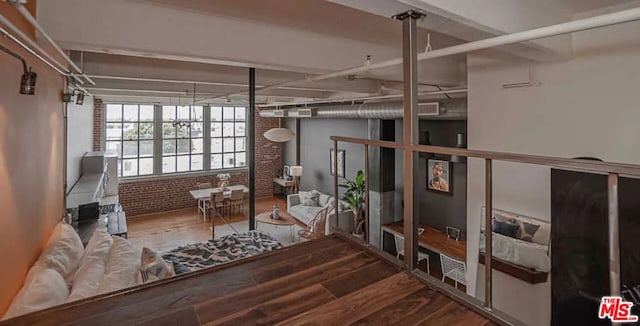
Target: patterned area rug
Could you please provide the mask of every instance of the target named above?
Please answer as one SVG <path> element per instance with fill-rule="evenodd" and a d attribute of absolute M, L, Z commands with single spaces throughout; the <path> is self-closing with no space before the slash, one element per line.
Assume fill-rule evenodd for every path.
<path fill-rule="evenodd" d="M 282 244 L 267 233 L 259 230 L 256 230 L 243 233 L 227 235 L 215 240 L 210 240 L 206 242 L 188 245 L 174 249 L 163 254 L 163 259 L 174 264 L 176 274 L 180 274 L 194 271 L 209 267 L 227 263 L 240 259 L 250 257 L 265 252 L 282 248 Z"/>

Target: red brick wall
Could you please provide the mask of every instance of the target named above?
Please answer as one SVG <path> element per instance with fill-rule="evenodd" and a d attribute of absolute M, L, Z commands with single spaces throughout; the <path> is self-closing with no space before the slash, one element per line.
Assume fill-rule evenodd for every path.
<path fill-rule="evenodd" d="M 205 175 L 187 176 L 168 178 L 163 177 L 155 180 L 151 179 L 121 183 L 119 187 L 120 202 L 128 216 L 133 216 L 192 207 L 196 208 L 196 201 L 189 195 L 189 190 L 195 189 L 197 183 L 210 182 L 217 183 L 216 175 L 219 171 L 213 171 Z M 256 178 L 256 197 L 273 196 L 273 177 L 280 174 L 283 165 L 282 156 L 282 144 L 270 142 L 263 137 L 264 132 L 272 128 L 278 127 L 278 120 L 271 118 L 261 118 L 256 112 L 256 146 L 255 150 Z M 104 109 L 102 101 L 96 98 L 94 113 L 94 150 L 102 150 L 103 124 Z M 230 184 L 243 184 L 248 186 L 248 171 L 232 173 L 232 178 Z"/>
<path fill-rule="evenodd" d="M 103 150 L 102 146 L 103 128 L 104 107 L 103 103 L 101 99 L 94 99 L 94 108 L 93 131 L 93 151 L 101 151 Z"/>
<path fill-rule="evenodd" d="M 187 208 L 197 208 L 197 201 L 195 201 L 188 191 L 196 189 L 196 185 L 199 183 L 211 182 L 215 187 L 219 181 L 216 179 L 217 172 L 212 172 L 206 175 L 179 177 L 168 179 L 163 178 L 154 180 L 153 179 L 141 181 L 127 182 L 119 184 L 119 196 L 120 202 L 128 217 L 144 214 Z M 242 184 L 248 186 L 248 173 L 245 171 L 231 173 L 230 185 Z"/>
<path fill-rule="evenodd" d="M 255 160 L 256 168 L 255 172 L 256 180 L 256 197 L 273 196 L 273 177 L 281 173 L 283 166 L 283 160 L 282 155 L 283 147 L 282 143 L 275 143 L 268 140 L 263 136 L 264 132 L 272 128 L 278 128 L 278 119 L 272 118 L 261 118 L 256 111 L 256 122 Z"/>

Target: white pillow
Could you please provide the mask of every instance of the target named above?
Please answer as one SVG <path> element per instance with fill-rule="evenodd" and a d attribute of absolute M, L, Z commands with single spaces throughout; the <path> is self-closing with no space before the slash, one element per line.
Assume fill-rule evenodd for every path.
<path fill-rule="evenodd" d="M 105 276 L 98 290 L 98 294 L 109 292 L 141 284 L 140 276 L 141 262 L 141 248 L 138 248 L 129 241 L 117 236 L 113 237 L 113 244 L 109 253 L 109 257 L 106 265 Z"/>
<path fill-rule="evenodd" d="M 85 249 L 85 252 L 81 262 L 81 266 L 87 258 L 99 258 L 106 264 L 108 259 L 110 250 L 113 243 L 113 238 L 106 230 L 98 229 L 94 231 L 94 232 Z"/>
<path fill-rule="evenodd" d="M 69 287 L 71 285 L 73 278 L 82 258 L 84 252 L 84 248 L 80 239 L 77 233 L 72 226 L 61 222 L 54 229 L 49 239 L 45 248 L 34 265 L 52 269 L 58 272 L 64 279 Z"/>
<path fill-rule="evenodd" d="M 24 285 L 13 300 L 8 310 L 3 319 L 12 318 L 21 315 L 41 310 L 64 303 L 69 295 L 68 287 L 64 279 L 56 270 L 39 266 L 33 266 L 28 273 Z"/>
<path fill-rule="evenodd" d="M 105 275 L 106 265 L 113 240 L 111 236 L 104 230 L 95 230 L 87 246 L 81 263 L 74 277 L 70 295 L 67 302 L 75 301 L 96 295 Z"/>

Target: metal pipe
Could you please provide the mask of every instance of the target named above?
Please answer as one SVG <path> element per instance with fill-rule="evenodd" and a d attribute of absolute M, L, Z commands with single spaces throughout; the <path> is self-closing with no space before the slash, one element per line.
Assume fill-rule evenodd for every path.
<path fill-rule="evenodd" d="M 79 84 L 84 84 L 84 81 L 67 69 L 47 52 L 38 45 L 35 42 L 4 16 L 0 13 L 0 22 L 8 28 L 19 37 L 29 44 L 29 47 L 16 37 L 0 26 L 0 34 L 9 38 L 28 52 L 50 67 L 66 77 L 73 77 Z"/>
<path fill-rule="evenodd" d="M 484 304 L 487 309 L 492 309 L 492 217 L 493 213 L 492 204 L 492 200 L 493 196 L 492 191 L 492 159 L 485 159 L 485 234 L 485 297 Z"/>
<path fill-rule="evenodd" d="M 516 33 L 509 34 L 435 50 L 418 54 L 417 60 L 419 61 L 452 55 L 459 54 L 506 45 L 549 37 L 603 27 L 640 20 L 640 8 L 636 8 L 568 22 L 525 31 Z M 350 75 L 362 73 L 373 70 L 390 67 L 402 64 L 402 58 L 396 58 L 386 61 L 360 66 L 325 74 L 307 77 L 308 78 L 263 87 L 259 90 L 264 90 L 285 85 L 293 85 L 297 83 L 313 81 L 318 81 Z M 237 93 L 232 95 L 241 95 L 244 93 Z"/>
<path fill-rule="evenodd" d="M 383 100 L 403 98 L 403 94 L 391 94 L 387 95 L 374 95 L 354 97 L 333 98 L 329 99 L 295 102 L 287 102 L 273 103 L 260 106 L 261 109 L 268 108 L 286 106 L 307 105 L 322 104 L 361 101 Z M 418 92 L 418 97 L 435 95 L 452 94 L 467 93 L 468 89 L 466 88 L 455 88 L 451 89 L 447 89 L 435 91 Z"/>
<path fill-rule="evenodd" d="M 195 93 L 187 91 L 175 91 L 163 90 L 141 89 L 132 89 L 110 88 L 88 87 L 87 89 L 99 92 L 102 91 L 124 92 L 145 93 L 169 94 L 175 95 L 177 94 L 194 95 L 210 95 L 213 93 L 201 92 Z"/>
<path fill-rule="evenodd" d="M 312 114 L 312 118 L 330 118 L 353 119 L 386 119 L 391 120 L 403 118 L 403 103 L 397 102 L 389 102 L 358 104 L 347 104 L 331 106 L 308 107 L 304 108 L 289 109 L 285 110 L 285 117 L 292 117 L 297 118 L 301 116 L 296 113 L 302 110 L 311 110 Z M 466 102 L 462 99 L 440 101 L 440 114 L 434 115 L 427 113 L 418 113 L 418 119 L 441 120 L 457 120 L 467 118 Z M 269 117 L 273 118 L 281 116 L 282 110 L 261 110 L 259 113 L 261 117 Z"/>
<path fill-rule="evenodd" d="M 65 60 L 71 67 L 87 81 L 93 85 L 97 84 L 83 72 L 69 57 L 57 44 L 46 32 L 38 22 L 24 6 L 21 2 L 17 1 L 13 1 L 11 2 L 28 22 L 36 28 L 36 29 L 45 39 Z"/>
<path fill-rule="evenodd" d="M 167 83 L 190 84 L 233 87 L 245 87 L 248 85 L 240 83 L 218 82 L 188 80 L 167 79 L 138 77 L 122 76 L 98 75 L 88 74 L 87 76 L 94 79 L 123 80 L 133 81 L 156 82 Z M 282 89 L 291 90 L 327 92 L 339 92 L 344 90 L 324 88 L 303 87 L 289 86 L 276 87 Z M 265 85 L 258 85 L 257 83 L 256 88 L 265 87 Z"/>
<path fill-rule="evenodd" d="M 404 95 L 403 143 L 407 146 L 403 154 L 404 158 L 404 223 L 403 228 L 405 239 L 405 248 L 404 263 L 406 268 L 413 270 L 418 267 L 418 253 L 417 230 L 418 224 L 414 214 L 414 163 L 416 155 L 410 148 L 417 142 L 418 126 L 418 90 L 417 69 L 418 65 L 417 56 L 417 20 L 424 15 L 417 12 L 410 11 L 400 15 L 397 18 L 402 20 L 403 28 L 403 36 L 402 49 L 403 57 L 402 61 L 403 65 Z"/>
<path fill-rule="evenodd" d="M 620 258 L 619 235 L 619 211 L 618 198 L 619 176 L 615 173 L 610 173 L 608 177 L 608 218 L 609 252 L 609 271 L 610 293 L 611 296 L 621 296 L 620 273 Z"/>

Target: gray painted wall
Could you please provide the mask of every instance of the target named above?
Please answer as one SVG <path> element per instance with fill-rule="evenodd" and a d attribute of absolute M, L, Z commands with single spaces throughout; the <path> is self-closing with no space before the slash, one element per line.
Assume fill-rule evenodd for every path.
<path fill-rule="evenodd" d="M 284 143 L 283 150 L 283 164 L 292 166 L 296 164 L 296 138 Z M 295 132 L 296 128 L 296 124 L 295 119 L 283 119 L 282 126 L 284 128 L 286 128 Z"/>
<path fill-rule="evenodd" d="M 467 173 L 466 164 L 452 163 L 453 181 L 453 196 L 427 191 L 427 159 L 420 157 L 416 166 L 414 182 L 414 210 L 418 215 L 419 223 L 444 231 L 446 226 L 452 226 L 461 230 L 463 238 L 466 234 L 466 223 Z M 420 120 L 420 131 L 430 131 L 430 140 L 432 145 L 452 147 L 456 146 L 456 136 L 458 132 L 466 132 L 466 121 Z M 396 195 L 395 202 L 396 220 L 401 220 L 403 213 L 402 203 L 403 193 L 403 174 L 402 170 L 403 158 L 403 151 L 396 151 L 396 158 L 396 185 Z M 402 120 L 397 120 L 396 125 L 396 136 L 398 140 L 402 140 Z M 439 158 L 449 160 L 449 156 Z"/>
<path fill-rule="evenodd" d="M 329 138 L 333 135 L 362 138 L 368 138 L 368 121 L 352 119 L 301 119 L 301 163 L 304 167 L 304 174 L 301 179 L 301 190 L 316 189 L 325 193 L 333 193 L 333 180 L 329 173 L 329 150 L 333 145 Z M 420 223 L 431 226 L 444 231 L 446 226 L 452 226 L 461 229 L 464 237 L 466 231 L 466 164 L 453 164 L 453 196 L 445 195 L 432 192 L 426 189 L 426 159 L 420 158 L 416 167 L 415 190 L 415 207 Z M 461 132 L 466 132 L 466 121 L 447 121 L 421 120 L 420 125 L 420 130 L 429 130 L 431 143 L 437 145 L 454 147 L 456 142 L 456 133 Z M 395 173 L 394 220 L 401 220 L 403 215 L 402 202 L 404 185 L 402 172 L 403 162 L 403 151 L 396 151 L 396 169 L 385 173 Z M 353 179 L 357 171 L 364 168 L 364 151 L 363 146 L 340 143 L 340 149 L 346 149 L 346 169 L 348 178 Z M 284 162 L 291 165 L 295 163 L 295 140 L 286 143 L 284 149 Z M 396 120 L 396 140 L 402 140 L 402 120 Z M 283 125 L 295 131 L 295 121 L 287 118 Z"/>
<path fill-rule="evenodd" d="M 68 117 L 67 123 L 68 127 L 67 150 L 67 179 L 68 191 L 80 177 L 81 161 L 84 154 L 92 150 L 93 138 L 93 120 L 94 102 L 92 96 L 86 96 L 83 105 L 76 105 L 75 102 L 68 103 L 67 107 Z"/>
<path fill-rule="evenodd" d="M 333 193 L 333 179 L 330 174 L 330 150 L 333 146 L 330 136 L 338 135 L 342 136 L 364 138 L 368 138 L 368 120 L 344 119 L 301 119 L 301 164 L 304 168 L 303 175 L 301 179 L 301 190 L 315 189 L 321 192 L 331 194 Z M 339 149 L 346 149 L 346 177 L 354 180 L 357 170 L 364 170 L 364 146 L 358 145 L 341 143 Z M 295 162 L 295 142 L 291 141 L 285 147 L 285 162 Z M 293 119 L 288 119 L 286 126 L 294 128 L 295 124 Z"/>

